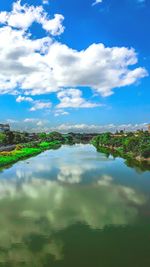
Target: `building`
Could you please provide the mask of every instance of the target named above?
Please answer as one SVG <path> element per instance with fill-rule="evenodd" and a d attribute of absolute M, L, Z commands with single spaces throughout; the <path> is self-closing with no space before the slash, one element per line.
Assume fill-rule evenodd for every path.
<path fill-rule="evenodd" d="M 8 124 L 0 124 L 0 132 L 3 133 L 11 131 L 10 130 L 10 125 Z"/>
<path fill-rule="evenodd" d="M 150 123 L 148 126 L 148 131 L 150 134 Z"/>
<path fill-rule="evenodd" d="M 27 137 L 29 141 L 33 141 L 38 140 L 38 134 L 34 133 L 31 133 L 27 134 Z"/>

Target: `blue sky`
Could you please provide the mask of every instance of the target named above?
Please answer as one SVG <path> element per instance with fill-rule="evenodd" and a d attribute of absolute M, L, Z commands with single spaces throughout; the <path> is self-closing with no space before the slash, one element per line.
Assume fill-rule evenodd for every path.
<path fill-rule="evenodd" d="M 59 130 L 81 129 L 85 130 L 104 125 L 109 128 L 113 125 L 125 126 L 132 128 L 130 124 L 136 127 L 143 127 L 150 122 L 150 80 L 149 76 L 150 70 L 150 0 L 104 0 L 95 2 L 91 0 L 54 0 L 44 1 L 40 0 L 18 1 L 5 0 L 0 2 L 0 37 L 2 41 L 0 45 L 1 54 L 0 95 L 0 104 L 1 110 L 0 121 L 4 122 L 9 121 L 13 127 L 34 130 L 47 130 L 55 128 Z"/>

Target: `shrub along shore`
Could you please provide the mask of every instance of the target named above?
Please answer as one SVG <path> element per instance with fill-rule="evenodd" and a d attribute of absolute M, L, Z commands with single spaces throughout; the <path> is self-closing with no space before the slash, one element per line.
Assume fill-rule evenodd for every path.
<path fill-rule="evenodd" d="M 149 169 L 150 167 L 150 134 L 147 132 L 142 131 L 137 134 L 133 133 L 120 134 L 120 133 L 116 134 L 106 133 L 101 134 L 97 136 L 92 139 L 92 144 L 96 147 L 97 151 L 104 153 L 109 155 L 110 154 L 114 156 L 115 157 L 121 157 L 125 159 L 127 159 L 127 164 L 131 165 L 140 166 L 140 168 L 142 164 Z"/>
<path fill-rule="evenodd" d="M 61 142 L 59 141 L 53 141 L 49 142 L 42 142 L 38 143 L 36 142 L 29 143 L 22 145 L 17 145 L 15 150 L 8 152 L 5 151 L 0 153 L 0 167 L 2 167 L 10 165 L 20 160 L 24 159 L 37 155 L 46 150 L 51 149 L 56 149 L 60 147 L 61 146 Z"/>

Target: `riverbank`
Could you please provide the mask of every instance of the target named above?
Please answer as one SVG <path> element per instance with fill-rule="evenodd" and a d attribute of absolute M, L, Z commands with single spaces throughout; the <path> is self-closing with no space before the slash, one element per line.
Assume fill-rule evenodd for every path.
<path fill-rule="evenodd" d="M 14 150 L 16 147 L 15 143 L 14 145 L 12 145 L 0 146 L 0 152 L 4 152 L 5 151 L 9 152 Z"/>
<path fill-rule="evenodd" d="M 89 143 L 91 139 L 96 135 L 92 134 L 76 134 L 72 133 L 63 135 L 59 133 L 55 132 L 47 134 L 44 133 L 39 135 L 38 139 L 33 140 L 30 142 L 24 142 L 20 144 L 4 145 L 0 147 L 0 167 L 6 167 L 20 160 L 24 159 L 37 155 L 46 150 L 59 148 L 62 144 L 66 144 L 71 145 L 78 143 Z"/>
<path fill-rule="evenodd" d="M 123 158 L 126 159 L 130 160 L 134 160 L 138 162 L 144 162 L 148 164 L 150 164 L 150 158 L 146 158 L 139 156 L 135 156 L 132 152 L 124 153 L 121 148 L 115 148 L 104 146 L 100 146 L 98 149 L 96 146 L 97 151 L 102 153 L 109 154 L 113 155 L 114 157 L 118 157 L 118 156 Z"/>
<path fill-rule="evenodd" d="M 20 160 L 29 158 L 30 157 L 37 155 L 46 150 L 51 149 L 56 149 L 60 147 L 61 146 L 61 142 L 59 141 L 53 141 L 51 142 L 46 142 L 34 143 L 30 143 L 22 145 L 18 145 L 13 151 L 6 151 L 0 152 L 0 167 L 3 167 L 8 166 Z"/>
<path fill-rule="evenodd" d="M 52 133 L 45 137 L 45 139 L 55 139 L 53 140 L 37 140 L 27 143 L 15 145 L 1 147 L 4 151 L 0 151 L 0 167 L 4 167 L 14 163 L 20 160 L 28 158 L 36 155 L 46 150 L 51 149 L 55 149 L 59 148 L 62 144 L 66 144 L 71 145 L 78 143 L 90 143 L 96 147 L 97 151 L 110 155 L 110 154 L 116 157 L 121 157 L 127 160 L 126 164 L 133 167 L 136 166 L 141 168 L 139 169 L 150 169 L 150 135 L 146 133 L 142 132 L 140 136 L 136 136 L 132 133 L 129 135 L 116 135 L 109 133 L 104 133 L 99 135 L 95 135 L 91 142 L 92 135 L 85 136 L 80 134 L 75 134 L 69 133 L 71 134 L 62 135 L 59 133 Z M 8 151 L 13 148 L 15 148 L 11 151 Z"/>
<path fill-rule="evenodd" d="M 98 152 L 106 154 L 108 156 L 112 155 L 115 158 L 119 157 L 125 159 L 125 164 L 129 167 L 136 168 L 142 171 L 146 171 L 150 170 L 150 158 L 145 158 L 139 157 L 135 157 L 132 152 L 124 154 L 121 150 L 122 149 L 116 149 L 108 147 L 101 146 L 97 147 L 93 144 Z"/>
<path fill-rule="evenodd" d="M 109 156 L 110 154 L 114 157 L 120 157 L 125 159 L 128 166 L 135 167 L 140 167 L 140 169 L 145 170 L 150 170 L 150 158 L 149 153 L 150 155 L 150 150 L 149 145 L 150 147 L 150 141 L 149 136 L 143 136 L 139 137 L 131 136 L 118 136 L 107 134 L 102 134 L 93 139 L 91 143 L 95 146 L 98 152 L 104 153 Z"/>

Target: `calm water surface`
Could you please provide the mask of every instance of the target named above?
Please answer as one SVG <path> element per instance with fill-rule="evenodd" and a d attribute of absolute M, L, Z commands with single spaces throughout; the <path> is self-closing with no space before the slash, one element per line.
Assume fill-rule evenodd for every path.
<path fill-rule="evenodd" d="M 62 146 L 60 149 L 47 151 L 33 158 L 23 161 L 17 163 L 11 167 L 0 171 L 0 267 L 85 267 L 150 267 L 150 172 L 142 172 L 138 169 L 130 168 L 125 165 L 124 160 L 119 158 L 115 159 L 111 157 L 107 158 L 104 154 L 97 153 L 94 147 L 89 145 L 77 145 L 73 146 Z"/>

